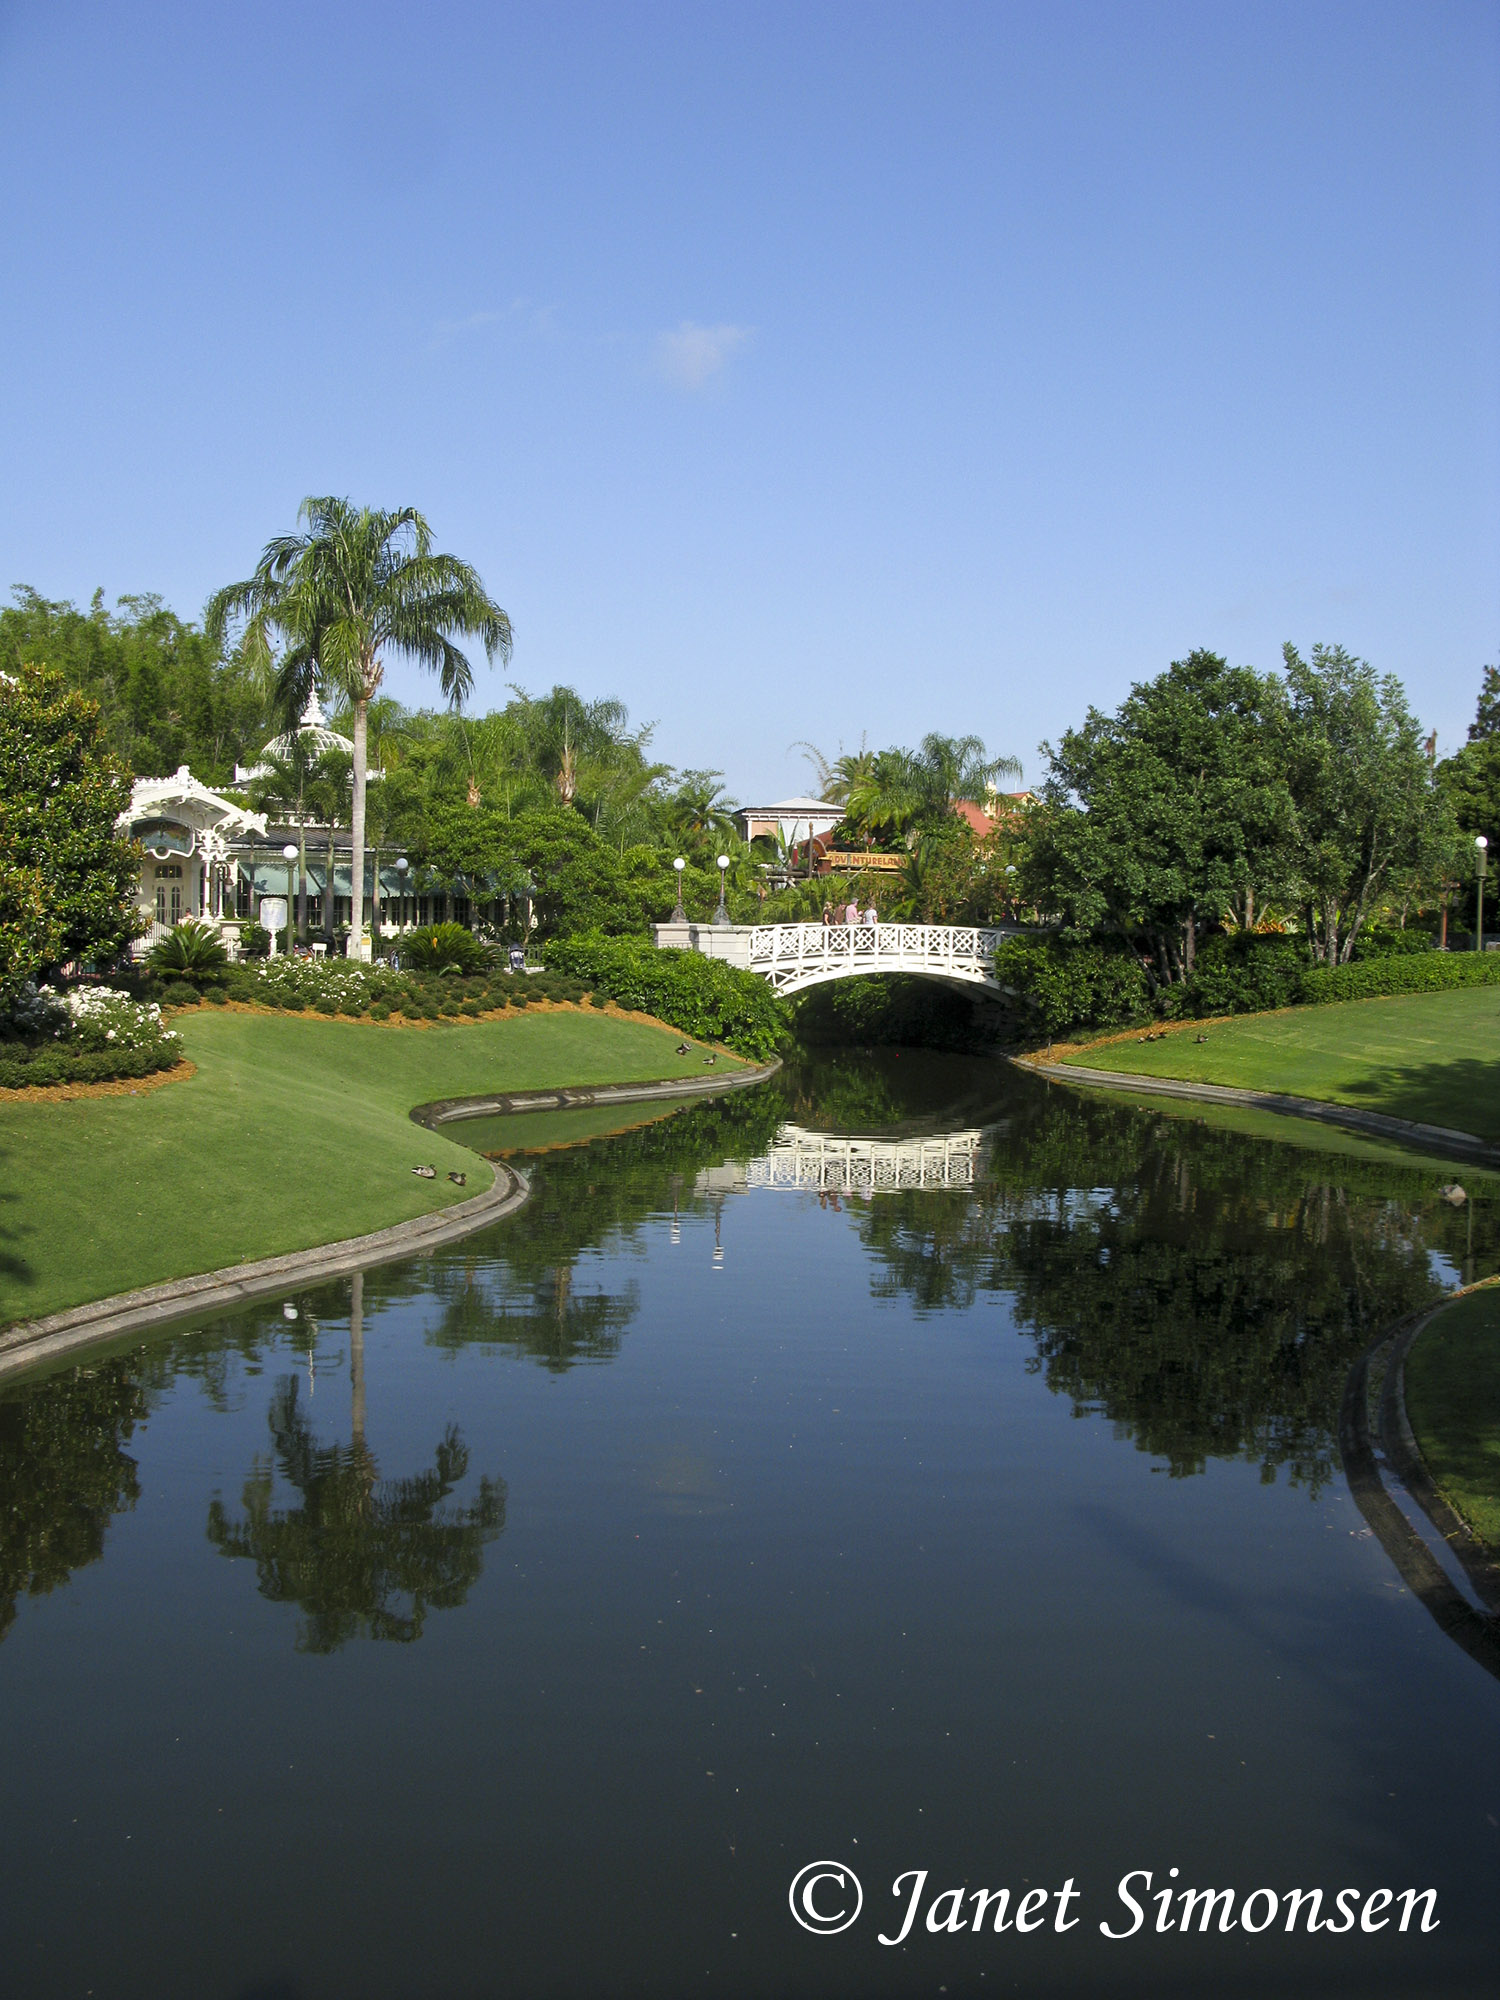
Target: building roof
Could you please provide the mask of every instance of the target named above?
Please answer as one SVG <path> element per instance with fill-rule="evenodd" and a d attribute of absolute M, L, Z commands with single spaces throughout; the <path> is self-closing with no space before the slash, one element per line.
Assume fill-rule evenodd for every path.
<path fill-rule="evenodd" d="M 162 816 L 172 810 L 196 809 L 196 815 L 227 833 L 266 833 L 266 818 L 239 806 L 215 793 L 193 777 L 185 764 L 171 778 L 137 779 L 133 784 L 130 805 L 119 817 L 117 824 L 122 829 L 147 818 Z"/>
<path fill-rule="evenodd" d="M 264 746 L 256 763 L 249 767 L 236 766 L 235 783 L 249 783 L 270 775 L 271 762 L 289 760 L 299 739 L 314 758 L 336 751 L 353 758 L 353 741 L 329 727 L 315 690 L 310 696 L 296 730 L 277 735 Z M 369 769 L 366 780 L 381 778 L 382 772 L 377 769 Z"/>
<path fill-rule="evenodd" d="M 799 797 L 761 806 L 749 806 L 741 808 L 741 812 L 749 816 L 768 816 L 776 814 L 784 815 L 794 813 L 805 816 L 808 812 L 842 815 L 843 808 L 825 801 L 803 797 Z"/>

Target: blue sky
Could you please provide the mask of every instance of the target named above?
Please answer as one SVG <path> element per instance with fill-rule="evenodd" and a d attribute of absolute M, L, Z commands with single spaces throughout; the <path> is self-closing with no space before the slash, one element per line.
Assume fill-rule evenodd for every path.
<path fill-rule="evenodd" d="M 1447 747 L 1463 737 L 1484 663 L 1500 657 L 1500 9 L 1463 0 L 1391 4 L 670 5 L 111 7 L 0 2 L 2 575 L 59 597 L 155 590 L 186 616 L 249 567 L 309 491 L 423 508 L 443 546 L 473 561 L 516 625 L 515 681 L 620 695 L 673 763 L 721 767 L 742 800 L 806 789 L 798 737 L 829 749 L 974 730 L 1039 774 L 1036 745 L 1198 644 L 1268 668 L 1283 642 L 1339 641 L 1397 675 Z M 422 699 L 420 678 L 396 669 L 393 691 Z"/>

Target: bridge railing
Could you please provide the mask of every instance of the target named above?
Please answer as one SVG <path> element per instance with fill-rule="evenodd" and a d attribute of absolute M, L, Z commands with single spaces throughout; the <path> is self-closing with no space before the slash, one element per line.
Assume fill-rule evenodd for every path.
<path fill-rule="evenodd" d="M 805 968 L 871 959 L 900 960 L 914 966 L 925 964 L 933 969 L 960 963 L 967 969 L 989 961 L 1005 933 L 990 927 L 883 923 L 872 925 L 783 924 L 753 927 L 750 942 L 751 968 Z"/>

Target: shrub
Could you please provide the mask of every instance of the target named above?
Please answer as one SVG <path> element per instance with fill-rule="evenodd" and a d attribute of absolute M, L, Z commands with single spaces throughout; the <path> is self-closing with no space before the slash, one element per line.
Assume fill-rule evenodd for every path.
<path fill-rule="evenodd" d="M 254 958 L 265 958 L 270 954 L 271 940 L 269 931 L 256 921 L 244 921 L 239 924 L 239 941 L 242 954 Z"/>
<path fill-rule="evenodd" d="M 1071 1029 L 1114 1027 L 1138 1018 L 1150 1012 L 1150 983 L 1139 958 L 1126 947 L 1095 944 L 1055 936 L 1044 939 L 1012 938 L 1003 941 L 994 954 L 999 983 L 1024 1006 L 1049 1036 Z"/>
<path fill-rule="evenodd" d="M 695 1037 L 720 1041 L 754 1060 L 764 1060 L 775 1052 L 788 1035 L 785 1005 L 760 976 L 689 951 L 662 950 L 642 941 L 593 933 L 555 940 L 548 948 L 548 965 L 628 1008 L 646 1012 Z"/>
<path fill-rule="evenodd" d="M 163 1025 L 159 1006 L 135 1002 L 127 994 L 108 988 L 78 987 L 61 997 L 45 987 L 23 997 L 22 1016 L 33 1023 L 46 1021 L 45 1040 L 0 1046 L 0 1085 L 11 1088 L 76 1081 L 103 1081 L 122 1076 L 145 1076 L 181 1060 L 181 1039 Z"/>
<path fill-rule="evenodd" d="M 1297 1004 L 1309 962 L 1306 947 L 1282 935 L 1241 934 L 1209 939 L 1199 948 L 1193 976 L 1185 986 L 1157 996 L 1161 1013 L 1205 1016 L 1272 1009 Z"/>
<path fill-rule="evenodd" d="M 1408 956 L 1431 952 L 1435 947 L 1435 940 L 1431 934 L 1419 929 L 1401 929 L 1367 925 L 1357 936 L 1352 956 L 1356 963 L 1379 957 Z"/>
<path fill-rule="evenodd" d="M 441 923 L 416 929 L 404 935 L 401 948 L 404 959 L 413 966 L 431 971 L 464 974 L 477 972 L 488 962 L 489 952 L 467 928 L 456 923 Z"/>
<path fill-rule="evenodd" d="M 372 1019 L 383 1022 L 390 1019 L 392 1011 L 390 1007 L 383 1002 L 377 1002 L 370 1007 L 370 1014 Z"/>
<path fill-rule="evenodd" d="M 90 1051 L 63 1046 L 24 1055 L 0 1054 L 0 1088 L 48 1087 L 71 1082 L 102 1082 L 145 1077 L 174 1066 L 181 1058 L 181 1048 L 164 1046 L 154 1050 Z"/>
<path fill-rule="evenodd" d="M 1402 993 L 1432 991 L 1474 986 L 1500 985 L 1500 954 L 1432 952 L 1383 956 L 1335 967 L 1308 967 L 1304 974 L 1299 997 L 1304 1004 L 1319 1004 Z"/>
<path fill-rule="evenodd" d="M 212 978 L 223 972 L 229 963 L 228 953 L 217 930 L 190 917 L 180 922 L 152 948 L 148 956 L 152 969 L 165 973 L 180 973 L 196 979 Z"/>

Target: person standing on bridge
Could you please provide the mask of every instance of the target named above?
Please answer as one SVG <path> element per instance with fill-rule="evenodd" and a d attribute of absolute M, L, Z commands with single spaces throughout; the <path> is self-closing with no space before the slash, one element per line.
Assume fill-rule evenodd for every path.
<path fill-rule="evenodd" d="M 834 921 L 831 903 L 825 902 L 822 909 L 822 916 L 821 920 L 824 927 L 831 927 Z"/>
<path fill-rule="evenodd" d="M 879 921 L 878 910 L 873 904 L 865 910 L 864 921 L 867 926 L 878 927 Z"/>
<path fill-rule="evenodd" d="M 856 901 L 851 900 L 846 906 L 844 917 L 846 926 L 853 928 L 857 927 L 859 923 L 859 909 Z"/>

